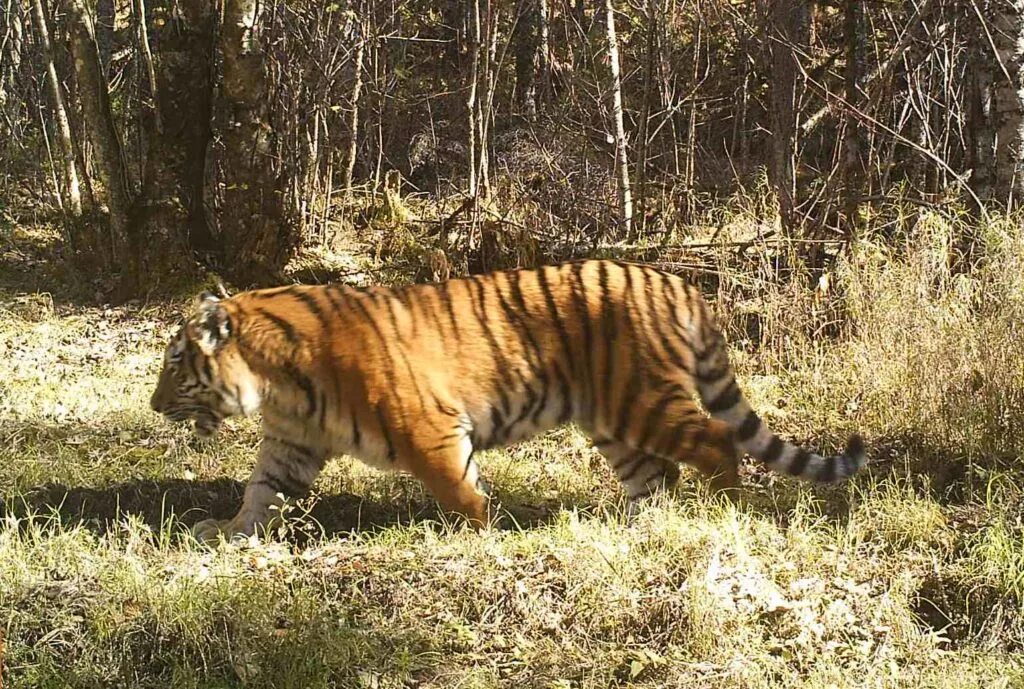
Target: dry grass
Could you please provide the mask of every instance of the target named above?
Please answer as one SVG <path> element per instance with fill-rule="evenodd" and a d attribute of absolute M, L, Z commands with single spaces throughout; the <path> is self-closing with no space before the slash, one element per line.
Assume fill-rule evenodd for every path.
<path fill-rule="evenodd" d="M 1024 685 L 1024 557 L 1021 489 L 1024 279 L 1024 232 L 1008 221 L 984 229 L 974 265 L 954 273 L 949 238 L 961 228 L 936 218 L 906 220 L 899 251 L 866 237 L 833 278 L 833 297 L 824 302 L 797 284 L 765 287 L 759 298 L 762 330 L 786 334 L 736 345 L 745 388 L 763 415 L 784 435 L 834 448 L 850 429 L 862 429 L 871 441 L 873 464 L 851 485 L 819 490 L 748 468 L 743 503 L 735 508 L 707 500 L 688 473 L 677 496 L 665 497 L 628 522 L 609 471 L 572 428 L 482 459 L 484 470 L 522 527 L 478 535 L 445 524 L 418 483 L 340 460 L 327 470 L 314 495 L 270 542 L 202 550 L 184 535 L 184 527 L 211 512 L 224 517 L 236 506 L 258 436 L 253 422 L 232 423 L 212 444 L 202 444 L 150 414 L 146 402 L 173 314 L 184 302 L 103 309 L 21 291 L 7 279 L 0 298 L 0 625 L 6 643 L 5 678 L 11 687 L 608 687 L 1008 687 Z M 839 313 L 845 314 L 844 338 L 815 345 L 806 333 Z M 785 316 L 811 304 L 820 310 L 794 325 Z M 744 276 L 748 287 L 768 273 Z"/>

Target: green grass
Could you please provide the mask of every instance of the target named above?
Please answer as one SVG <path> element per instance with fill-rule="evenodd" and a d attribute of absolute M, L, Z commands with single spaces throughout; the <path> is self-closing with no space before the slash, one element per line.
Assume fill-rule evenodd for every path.
<path fill-rule="evenodd" d="M 852 484 L 813 488 L 748 465 L 739 506 L 709 500 L 690 471 L 675 496 L 664 496 L 628 521 L 613 476 L 582 436 L 571 428 L 481 458 L 484 471 L 518 527 L 478 534 L 447 524 L 419 483 L 341 459 L 328 466 L 314 493 L 270 540 L 206 549 L 188 539 L 186 526 L 207 516 L 230 517 L 253 461 L 258 429 L 252 421 L 230 422 L 212 443 L 202 443 L 148 411 L 148 398 L 179 302 L 102 309 L 19 289 L 14 279 L 0 280 L 0 617 L 5 687 L 615 687 L 1024 687 L 1024 517 L 1021 458 L 1024 279 L 1024 238 L 1011 222 L 986 228 L 981 260 L 955 276 L 935 253 L 952 227 L 930 219 L 908 228 L 904 249 L 880 255 L 865 241 L 834 279 L 842 298 L 824 307 L 822 319 L 841 308 L 847 323 L 842 339 L 820 344 L 784 320 L 786 312 L 810 304 L 799 288 L 758 289 L 768 328 L 788 336 L 745 346 L 731 322 L 744 389 L 776 431 L 832 449 L 854 428 L 868 436 L 873 463 Z"/>

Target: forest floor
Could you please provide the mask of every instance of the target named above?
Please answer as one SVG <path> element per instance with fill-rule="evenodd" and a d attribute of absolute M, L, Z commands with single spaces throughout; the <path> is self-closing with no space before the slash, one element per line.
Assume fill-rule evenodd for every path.
<path fill-rule="evenodd" d="M 10 224 L 0 234 L 0 636 L 4 687 L 540 687 L 986 687 L 1024 687 L 1024 545 L 1020 421 L 1019 306 L 1004 330 L 970 334 L 945 287 L 906 293 L 936 306 L 935 318 L 918 302 L 899 310 L 906 333 L 886 336 L 862 326 L 858 339 L 805 349 L 783 367 L 737 351 L 742 388 L 778 433 L 834 450 L 855 427 L 870 441 L 871 465 L 849 484 L 826 488 L 804 485 L 745 464 L 740 505 L 723 505 L 704 496 L 695 475 L 685 471 L 680 488 L 627 521 L 614 477 L 582 435 L 570 428 L 481 458 L 482 469 L 518 526 L 479 534 L 446 523 L 420 485 L 408 477 L 382 474 L 345 458 L 334 461 L 283 530 L 267 541 L 204 549 L 187 536 L 187 526 L 202 518 L 231 516 L 252 465 L 258 436 L 254 421 L 229 422 L 214 440 L 202 443 L 150 411 L 148 404 L 166 342 L 188 299 L 107 307 L 76 300 L 47 258 L 54 237 Z M 986 341 L 1007 356 L 989 365 L 971 359 Z M 884 286 L 862 280 L 856 284 L 882 294 Z"/>

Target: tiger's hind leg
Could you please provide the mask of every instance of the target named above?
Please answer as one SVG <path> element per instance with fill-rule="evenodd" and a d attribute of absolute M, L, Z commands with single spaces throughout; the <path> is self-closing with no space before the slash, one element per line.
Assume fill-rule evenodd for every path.
<path fill-rule="evenodd" d="M 661 490 L 669 490 L 677 483 L 680 474 L 678 468 L 675 464 L 660 457 L 644 453 L 616 440 L 595 440 L 595 445 L 617 476 L 629 501 L 628 510 L 631 514 L 635 512 L 644 499 Z"/>
<path fill-rule="evenodd" d="M 656 458 L 673 465 L 684 463 L 697 469 L 709 479 L 713 490 L 734 499 L 738 480 L 738 456 L 732 429 L 725 423 L 705 416 L 689 396 L 673 391 L 660 395 L 641 396 L 634 408 L 645 412 L 636 414 L 635 418 L 626 417 L 615 430 L 614 437 L 625 448 L 620 455 L 631 449 L 640 456 Z M 628 463 L 623 463 L 627 470 L 631 468 Z"/>
<path fill-rule="evenodd" d="M 732 428 L 722 421 L 709 418 L 692 431 L 687 448 L 678 455 L 680 461 L 695 467 L 710 480 L 711 487 L 714 492 L 725 496 L 731 500 L 735 500 L 738 492 L 738 471 L 739 457 Z"/>

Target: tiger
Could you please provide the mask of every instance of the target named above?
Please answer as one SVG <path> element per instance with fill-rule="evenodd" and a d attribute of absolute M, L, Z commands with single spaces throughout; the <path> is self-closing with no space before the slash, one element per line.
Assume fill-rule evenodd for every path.
<path fill-rule="evenodd" d="M 529 269 L 508 270 L 433 283 L 401 286 L 293 285 L 241 292 L 227 298 L 204 292 L 167 346 L 151 407 L 173 422 L 191 421 L 198 436 L 213 436 L 225 418 L 262 414 L 262 436 L 257 460 L 237 514 L 229 520 L 202 520 L 192 530 L 200 540 L 254 535 L 287 500 L 305 495 L 328 460 L 346 454 L 380 469 L 405 472 L 419 479 L 446 512 L 460 515 L 477 529 L 490 525 L 489 490 L 474 455 L 480 451 L 528 439 L 571 421 L 585 432 L 618 478 L 630 508 L 679 480 L 679 465 L 690 465 L 707 477 L 711 490 L 736 498 L 740 454 L 745 452 L 776 471 L 823 484 L 851 477 L 866 461 L 861 435 L 851 435 L 842 454 L 824 456 L 787 442 L 772 432 L 742 395 L 729 359 L 726 341 L 699 289 L 679 277 L 649 265 L 608 260 L 579 260 Z"/>

